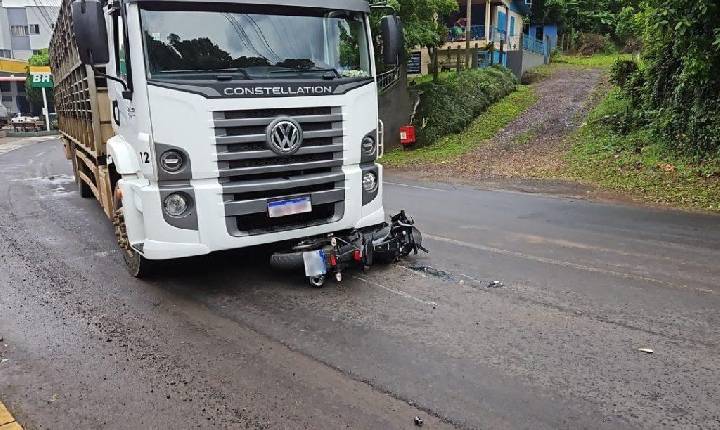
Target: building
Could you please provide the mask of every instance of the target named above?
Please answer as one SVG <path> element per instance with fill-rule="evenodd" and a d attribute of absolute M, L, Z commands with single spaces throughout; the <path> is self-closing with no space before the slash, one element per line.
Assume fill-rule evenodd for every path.
<path fill-rule="evenodd" d="M 553 50 L 557 48 L 559 40 L 558 39 L 558 26 L 554 24 L 531 24 L 528 31 L 528 36 L 535 39 L 544 41 L 548 45 L 548 49 L 552 52 Z"/>
<path fill-rule="evenodd" d="M 55 0 L 0 0 L 0 57 L 13 59 L 26 60 L 35 53 L 42 49 L 47 49 L 59 11 L 59 1 Z"/>
<path fill-rule="evenodd" d="M 510 68 L 520 77 L 525 70 L 547 61 L 548 54 L 543 42 L 526 33 L 527 29 L 525 18 L 530 12 L 532 0 L 459 0 L 457 12 L 446 18 L 445 23 L 449 30 L 445 44 L 439 48 L 438 67 L 452 69 L 464 61 L 464 51 L 467 45 L 466 33 L 468 20 L 467 11 L 467 1 L 471 1 L 470 30 L 470 46 L 479 57 L 473 59 L 473 63 L 481 67 L 490 64 L 502 64 Z M 411 54 L 415 66 L 413 72 L 429 73 L 431 59 L 427 49 L 419 49 Z"/>
<path fill-rule="evenodd" d="M 26 114 L 31 112 L 31 107 L 25 95 L 24 79 L 27 65 L 26 61 L 35 53 L 48 47 L 54 26 L 59 10 L 59 0 L 0 0 L 0 101 L 7 109 L 10 114 L 21 113 Z"/>
<path fill-rule="evenodd" d="M 30 113 L 30 106 L 25 93 L 25 79 L 27 71 L 27 62 L 19 60 L 0 58 L 0 103 L 5 107 L 7 114 L 11 116 L 17 113 Z"/>
<path fill-rule="evenodd" d="M 516 50 L 521 49 L 521 37 L 524 25 L 524 15 L 529 14 L 531 2 L 527 0 L 471 0 L 471 41 L 486 44 L 494 42 L 499 46 L 501 41 L 507 50 Z M 445 21 L 450 31 L 448 37 L 448 43 L 465 42 L 465 26 L 467 22 L 467 1 L 459 1 L 459 10 Z"/>

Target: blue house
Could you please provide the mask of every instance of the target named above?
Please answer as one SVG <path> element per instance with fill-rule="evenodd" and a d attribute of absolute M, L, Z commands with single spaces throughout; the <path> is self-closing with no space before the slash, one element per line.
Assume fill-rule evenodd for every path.
<path fill-rule="evenodd" d="M 558 41 L 558 29 L 557 25 L 553 24 L 531 24 L 528 30 L 528 37 L 532 39 L 544 41 L 548 46 L 549 51 L 553 50 L 557 47 Z"/>

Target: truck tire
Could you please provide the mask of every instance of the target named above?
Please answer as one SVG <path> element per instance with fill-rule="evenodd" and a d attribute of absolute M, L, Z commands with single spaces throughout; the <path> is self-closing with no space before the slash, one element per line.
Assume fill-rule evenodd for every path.
<path fill-rule="evenodd" d="M 136 250 L 131 246 L 128 239 L 122 206 L 115 210 L 113 218 L 113 223 L 115 227 L 115 232 L 118 243 L 123 255 L 123 259 L 127 269 L 131 276 L 140 279 L 150 276 L 154 268 L 154 262 L 145 258 Z"/>
<path fill-rule="evenodd" d="M 271 267 L 275 268 L 279 270 L 295 270 L 304 268 L 304 261 L 302 252 L 295 252 L 293 253 L 277 253 L 272 255 L 270 263 Z"/>

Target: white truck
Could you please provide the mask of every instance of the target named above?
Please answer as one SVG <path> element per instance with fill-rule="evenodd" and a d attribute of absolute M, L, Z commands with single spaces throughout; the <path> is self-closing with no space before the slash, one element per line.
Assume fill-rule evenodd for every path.
<path fill-rule="evenodd" d="M 366 0 L 203 0 L 64 0 L 50 47 L 59 127 L 83 197 L 96 197 L 115 224 L 118 241 L 132 275 L 141 277 L 154 262 L 264 244 L 291 241 L 300 243 L 291 253 L 278 255 L 276 263 L 301 261 L 312 284 L 321 284 L 331 269 L 339 279 L 344 253 L 351 251 L 353 260 L 367 265 L 375 244 L 378 251 L 392 248 L 402 255 L 418 249 L 412 240 L 414 229 L 406 218 L 396 219 L 393 227 L 385 223 L 382 194 L 382 166 L 376 163 L 383 150 L 376 81 L 375 55 L 371 35 L 370 6 Z M 397 64 L 402 43 L 402 30 L 398 19 L 392 15 L 382 18 L 383 62 Z M 353 250 L 341 249 L 344 243 L 354 243 Z M 326 269 L 317 268 L 321 258 Z"/>

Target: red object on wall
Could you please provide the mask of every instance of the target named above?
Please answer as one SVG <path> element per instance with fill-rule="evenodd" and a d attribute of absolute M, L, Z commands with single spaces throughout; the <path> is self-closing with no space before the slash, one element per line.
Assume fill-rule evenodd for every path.
<path fill-rule="evenodd" d="M 416 143 L 416 136 L 415 127 L 411 125 L 407 125 L 409 126 L 404 126 L 400 127 L 400 140 L 401 144 L 406 146 Z"/>

